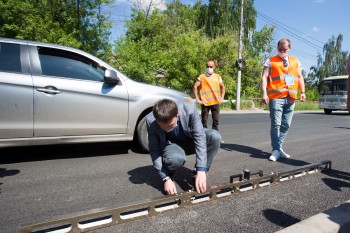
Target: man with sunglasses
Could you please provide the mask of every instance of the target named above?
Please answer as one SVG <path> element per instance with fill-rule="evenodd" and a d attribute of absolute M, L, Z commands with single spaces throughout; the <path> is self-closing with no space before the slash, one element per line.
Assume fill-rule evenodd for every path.
<path fill-rule="evenodd" d="M 262 99 L 263 103 L 268 104 L 270 113 L 271 124 L 270 133 L 272 149 L 272 153 L 268 160 L 273 161 L 277 161 L 280 157 L 284 158 L 288 158 L 292 157 L 281 148 L 284 142 L 292 121 L 293 113 L 298 92 L 298 88 L 300 88 L 300 100 L 304 101 L 306 100 L 304 79 L 301 73 L 301 65 L 298 59 L 287 55 L 291 48 L 290 39 L 284 38 L 278 41 L 277 48 L 278 54 L 270 58 L 265 62 L 263 71 L 261 84 L 262 90 Z"/>
<path fill-rule="evenodd" d="M 214 61 L 207 61 L 207 69 L 205 73 L 200 75 L 194 85 L 193 90 L 196 100 L 201 106 L 201 116 L 203 127 L 207 129 L 207 121 L 210 110 L 211 112 L 213 121 L 212 124 L 212 129 L 219 131 L 218 130 L 220 109 L 219 105 L 223 102 L 225 93 L 225 88 L 224 84 L 220 75 L 214 73 L 215 65 Z M 223 139 L 221 139 L 221 143 L 224 143 Z"/>
<path fill-rule="evenodd" d="M 206 172 L 208 172 L 212 162 L 217 153 L 220 146 L 221 135 L 218 131 L 210 129 L 204 129 L 200 120 L 196 105 L 194 101 L 184 101 L 180 103 L 175 102 L 169 99 L 162 99 L 155 104 L 152 112 L 148 114 L 146 118 L 150 153 L 154 166 L 164 183 L 164 191 L 168 194 L 176 194 L 177 192 L 174 180 L 174 174 L 176 170 L 184 166 L 186 159 L 186 154 L 196 154 L 196 161 L 194 175 L 194 185 L 198 193 L 206 192 L 207 183 L 206 176 Z"/>

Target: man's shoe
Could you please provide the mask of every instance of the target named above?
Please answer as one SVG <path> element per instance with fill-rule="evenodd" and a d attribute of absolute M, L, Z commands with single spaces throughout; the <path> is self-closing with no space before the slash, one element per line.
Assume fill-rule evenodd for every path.
<path fill-rule="evenodd" d="M 280 156 L 281 158 L 285 158 L 289 159 L 291 156 L 285 152 L 284 152 L 282 148 L 280 150 Z"/>
<path fill-rule="evenodd" d="M 278 150 L 273 150 L 273 151 L 270 157 L 269 158 L 270 161 L 276 161 L 280 158 L 281 154 L 282 153 Z"/>

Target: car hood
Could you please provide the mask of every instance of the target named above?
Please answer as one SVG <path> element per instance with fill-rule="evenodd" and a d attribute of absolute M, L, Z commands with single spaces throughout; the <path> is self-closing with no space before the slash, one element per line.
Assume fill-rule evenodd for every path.
<path fill-rule="evenodd" d="M 192 98 L 187 94 L 170 88 L 168 88 L 162 87 L 143 83 L 137 82 L 130 79 L 125 79 L 125 83 L 128 88 L 129 99 L 132 101 L 141 98 L 146 95 L 149 99 L 150 98 L 154 97 L 155 99 L 168 98 L 172 99 L 176 101 L 179 101 Z"/>

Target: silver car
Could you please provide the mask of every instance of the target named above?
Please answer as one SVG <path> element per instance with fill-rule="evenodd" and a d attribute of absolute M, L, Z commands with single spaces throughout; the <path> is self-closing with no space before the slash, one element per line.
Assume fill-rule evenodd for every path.
<path fill-rule="evenodd" d="M 106 63 L 95 57 L 78 49 L 52 44 L 12 39 L 0 38 L 0 147 L 53 144 L 112 141 L 130 141 L 137 137 L 138 141 L 143 148 L 147 150 L 148 146 L 146 126 L 144 117 L 150 112 L 154 103 L 159 99 L 168 98 L 179 101 L 190 97 L 181 92 L 170 89 L 145 84 L 133 81 Z"/>

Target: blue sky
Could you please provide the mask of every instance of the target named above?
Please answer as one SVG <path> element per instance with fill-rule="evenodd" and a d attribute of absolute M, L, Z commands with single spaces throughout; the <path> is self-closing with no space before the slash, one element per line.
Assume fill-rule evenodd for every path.
<path fill-rule="evenodd" d="M 310 67 L 317 64 L 317 52 L 322 53 L 323 45 L 334 35 L 336 38 L 339 34 L 343 35 L 342 51 L 350 51 L 350 25 L 350 13 L 349 15 L 350 4 L 350 0 L 254 0 L 254 6 L 258 13 L 256 30 L 260 30 L 266 24 L 270 25 L 273 24 L 277 25 L 274 38 L 274 45 L 281 38 L 286 37 L 290 38 L 292 43 L 292 49 L 290 55 L 298 57 L 304 68 L 308 73 Z M 123 34 L 125 30 L 123 28 L 122 19 L 128 18 L 130 14 L 131 1 L 145 3 L 150 2 L 150 0 L 117 0 L 115 4 L 118 6 L 118 14 L 114 16 L 119 17 L 118 24 L 114 26 L 114 39 Z M 181 2 L 185 4 L 194 4 L 197 0 L 182 0 Z M 164 0 L 151 0 L 154 2 L 164 2 Z M 203 3 L 207 3 L 207 0 L 202 0 Z M 165 0 L 168 2 L 172 2 L 172 0 Z"/>
<path fill-rule="evenodd" d="M 322 53 L 323 45 L 334 35 L 336 38 L 339 34 L 343 34 L 342 50 L 350 52 L 350 33 L 349 29 L 350 16 L 349 12 L 350 6 L 350 1 L 346 0 L 254 0 L 255 9 L 262 15 L 257 17 L 257 30 L 261 29 L 264 25 L 272 22 L 266 19 L 272 18 L 279 23 L 282 27 L 276 29 L 275 38 L 276 43 L 281 37 L 287 37 L 291 39 L 292 45 L 291 55 L 298 57 L 307 72 L 312 65 L 317 65 L 317 52 Z"/>

